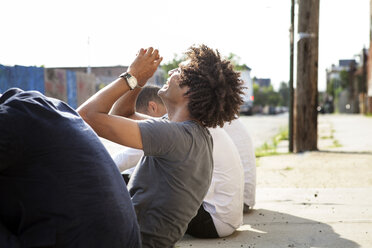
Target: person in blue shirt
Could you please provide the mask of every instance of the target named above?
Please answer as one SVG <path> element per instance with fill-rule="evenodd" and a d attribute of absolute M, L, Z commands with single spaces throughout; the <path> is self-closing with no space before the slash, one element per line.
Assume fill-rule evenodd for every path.
<path fill-rule="evenodd" d="M 0 99 L 0 247 L 14 248 L 19 247 L 84 247 L 95 248 L 108 247 L 112 248 L 133 247 L 141 247 L 141 242 L 139 228 L 133 206 L 126 187 L 115 164 L 95 133 L 72 108 L 65 103 L 56 99 L 46 97 L 37 91 L 25 91 L 14 88 L 5 92 Z"/>

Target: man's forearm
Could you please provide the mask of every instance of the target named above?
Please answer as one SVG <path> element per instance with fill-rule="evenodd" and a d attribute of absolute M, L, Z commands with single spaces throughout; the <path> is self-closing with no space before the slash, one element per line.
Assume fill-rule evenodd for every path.
<path fill-rule="evenodd" d="M 129 91 L 129 87 L 126 83 L 124 78 L 118 78 L 110 84 L 98 92 L 80 106 L 77 110 L 80 114 L 81 111 L 85 111 L 90 109 L 94 109 L 96 111 L 94 112 L 105 113 L 109 113 L 110 110 L 115 102 L 124 94 Z"/>
<path fill-rule="evenodd" d="M 128 93 L 128 96 L 133 106 L 127 108 L 125 116 L 134 111 L 134 103 L 136 95 L 129 92 L 130 88 L 126 79 L 119 77 L 119 78 L 98 92 L 84 103 L 77 109 L 78 112 L 85 122 L 91 126 L 92 128 L 99 136 L 122 145 L 138 149 L 142 149 L 143 147 L 139 126 L 137 122 L 125 117 L 114 115 L 110 115 L 109 112 L 116 101 L 125 94 Z M 138 85 L 142 87 L 150 77 L 154 74 L 162 59 L 158 54 L 158 51 L 151 48 L 147 49 L 148 50 L 141 49 L 136 58 L 129 67 L 127 71 L 132 76 L 137 79 Z"/>
<path fill-rule="evenodd" d="M 110 112 L 110 114 L 115 115 L 126 117 L 131 117 L 135 112 L 135 106 L 137 98 L 141 90 L 140 88 L 136 88 L 135 90 L 129 91 L 120 97 L 115 103 L 112 108 Z"/>
<path fill-rule="evenodd" d="M 126 79 L 119 77 L 119 78 L 98 92 L 79 107 L 77 110 L 82 117 L 84 118 L 92 114 L 108 114 L 115 102 L 127 92 L 130 90 Z M 153 48 L 146 49 L 148 50 L 141 49 L 139 53 L 136 58 L 128 68 L 128 72 L 137 79 L 138 85 L 142 87 L 146 82 L 153 74 L 156 70 L 162 59 L 158 54 L 158 50 L 153 50 Z M 134 106 L 137 95 L 140 91 L 136 92 L 128 94 L 129 99 L 128 103 L 130 103 L 127 108 L 124 112 L 134 112 Z"/>

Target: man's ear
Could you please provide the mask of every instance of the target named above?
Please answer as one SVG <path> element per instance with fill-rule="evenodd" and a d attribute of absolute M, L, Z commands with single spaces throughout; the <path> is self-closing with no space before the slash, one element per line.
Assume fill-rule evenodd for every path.
<path fill-rule="evenodd" d="M 157 103 L 153 101 L 149 101 L 148 104 L 148 105 L 147 109 L 150 116 L 157 113 L 158 108 Z"/>

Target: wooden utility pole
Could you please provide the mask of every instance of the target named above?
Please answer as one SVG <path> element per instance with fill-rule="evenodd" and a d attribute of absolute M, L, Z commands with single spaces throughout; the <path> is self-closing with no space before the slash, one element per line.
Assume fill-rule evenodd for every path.
<path fill-rule="evenodd" d="M 291 0 L 291 16 L 290 37 L 290 69 L 289 90 L 289 138 L 288 136 L 289 142 L 289 152 L 293 152 L 293 118 L 294 108 L 293 110 L 294 102 L 294 98 L 293 81 L 293 77 L 294 57 L 294 6 L 295 5 L 294 0 Z"/>
<path fill-rule="evenodd" d="M 299 0 L 298 34 L 297 51 L 297 81 L 294 120 L 294 152 L 299 152 L 313 150 L 317 150 L 317 117 L 318 95 L 317 79 L 318 77 L 318 44 L 319 22 L 319 0 Z"/>

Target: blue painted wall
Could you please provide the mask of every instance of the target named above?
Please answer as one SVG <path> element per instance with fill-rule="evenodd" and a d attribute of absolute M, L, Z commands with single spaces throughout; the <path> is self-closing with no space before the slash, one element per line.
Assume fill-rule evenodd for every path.
<path fill-rule="evenodd" d="M 35 67 L 15 66 L 13 67 L 0 65 L 0 92 L 2 93 L 10 88 L 16 87 L 25 90 L 36 90 L 44 94 L 45 91 L 44 86 L 44 68 L 39 67 Z"/>
<path fill-rule="evenodd" d="M 78 107 L 77 104 L 77 88 L 76 77 L 76 73 L 72 71 L 67 70 L 66 73 L 67 89 L 67 93 L 68 103 L 71 107 L 75 109 Z"/>
<path fill-rule="evenodd" d="M 73 71 L 61 69 L 49 69 L 40 67 L 8 66 L 0 65 L 0 94 L 4 93 L 8 89 L 16 87 L 25 90 L 36 90 L 45 95 L 54 97 L 66 102 L 73 108 L 76 109 L 79 105 L 95 93 L 95 84 L 96 80 L 94 75 L 82 73 L 78 75 Z"/>

